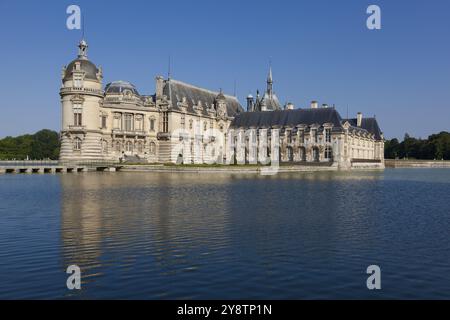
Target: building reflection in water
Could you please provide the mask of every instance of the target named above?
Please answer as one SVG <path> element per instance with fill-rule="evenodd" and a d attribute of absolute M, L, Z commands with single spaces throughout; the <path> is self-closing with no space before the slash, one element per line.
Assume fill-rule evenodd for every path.
<path fill-rule="evenodd" d="M 152 297 L 164 297 L 165 281 L 172 281 L 179 273 L 207 270 L 198 280 L 212 283 L 227 272 L 228 278 L 258 275 L 273 275 L 281 270 L 280 264 L 292 262 L 293 255 L 297 259 L 310 259 L 311 263 L 333 254 L 340 241 L 352 238 L 341 234 L 350 231 L 348 223 L 357 229 L 358 223 L 363 224 L 365 217 L 351 207 L 353 201 L 357 203 L 367 196 L 366 183 L 360 184 L 361 180 L 376 182 L 383 178 L 383 173 L 342 173 L 334 172 L 282 174 L 274 176 L 264 176 L 252 174 L 120 173 L 94 173 L 61 175 L 62 196 L 61 225 L 62 250 L 64 268 L 72 264 L 79 265 L 82 270 L 84 283 L 93 285 L 97 282 L 109 289 L 118 283 L 141 288 L 142 273 L 154 281 L 157 274 L 161 282 L 159 291 L 153 293 Z M 287 265 L 283 269 L 297 268 L 297 265 Z M 102 277 L 108 277 L 107 284 L 101 281 Z"/>
<path fill-rule="evenodd" d="M 105 173 L 88 173 L 76 175 L 61 175 L 62 197 L 61 226 L 64 267 L 73 264 L 79 265 L 87 276 L 85 280 L 89 281 L 89 277 L 99 276 L 103 267 L 118 263 L 125 269 L 133 265 L 139 257 L 148 256 L 154 260 L 144 262 L 155 264 L 162 270 L 168 272 L 185 262 L 187 253 L 194 248 L 206 248 L 198 254 L 208 254 L 207 250 L 214 249 L 214 242 L 222 244 L 226 243 L 226 232 L 229 216 L 228 205 L 230 201 L 227 186 L 232 178 L 227 175 L 220 176 L 158 173 L 154 174 L 120 173 L 113 174 Z"/>

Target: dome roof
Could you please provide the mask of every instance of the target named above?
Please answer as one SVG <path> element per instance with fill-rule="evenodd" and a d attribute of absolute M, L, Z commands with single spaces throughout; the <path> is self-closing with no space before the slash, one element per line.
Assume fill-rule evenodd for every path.
<path fill-rule="evenodd" d="M 73 71 L 76 62 L 80 62 L 80 66 L 81 70 L 85 72 L 85 79 L 95 80 L 98 81 L 97 76 L 98 71 L 99 71 L 95 64 L 90 61 L 86 59 L 82 59 L 78 58 L 69 63 L 69 64 L 66 68 L 66 69 L 63 81 L 71 80 L 72 78 Z"/>
<path fill-rule="evenodd" d="M 107 84 L 105 88 L 105 92 L 106 94 L 113 93 L 122 93 L 127 91 L 127 90 L 131 92 L 136 95 L 140 95 L 139 94 L 134 85 L 129 82 L 125 81 L 114 81 L 112 82 Z"/>

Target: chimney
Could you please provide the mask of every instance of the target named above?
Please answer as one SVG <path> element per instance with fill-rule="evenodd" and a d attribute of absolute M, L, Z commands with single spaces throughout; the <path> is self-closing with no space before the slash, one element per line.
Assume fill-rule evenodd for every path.
<path fill-rule="evenodd" d="M 246 99 L 247 99 L 247 112 L 251 112 L 254 111 L 254 100 L 252 95 L 250 94 L 249 94 Z"/>
<path fill-rule="evenodd" d="M 294 105 L 292 103 L 288 102 L 285 107 L 286 110 L 293 110 L 294 109 Z"/>
<path fill-rule="evenodd" d="M 359 112 L 357 114 L 357 127 L 361 127 L 362 125 L 362 114 L 363 113 Z"/>
<path fill-rule="evenodd" d="M 311 104 L 311 108 L 314 109 L 318 108 L 318 102 L 316 101 L 312 101 Z"/>
<path fill-rule="evenodd" d="M 156 79 L 156 96 L 157 98 L 161 98 L 163 96 L 164 78 L 161 76 L 157 76 Z"/>
<path fill-rule="evenodd" d="M 322 108 L 328 108 L 329 107 L 328 104 L 322 104 Z"/>

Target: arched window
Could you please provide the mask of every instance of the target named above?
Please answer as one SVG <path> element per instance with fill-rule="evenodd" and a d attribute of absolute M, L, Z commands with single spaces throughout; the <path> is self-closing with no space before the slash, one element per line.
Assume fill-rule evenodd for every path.
<path fill-rule="evenodd" d="M 102 153 L 104 153 L 104 154 L 108 152 L 108 144 L 106 140 L 101 140 L 101 143 Z"/>
<path fill-rule="evenodd" d="M 150 142 L 150 143 L 149 147 L 150 151 L 151 154 L 155 154 L 156 152 L 156 144 L 154 142 Z"/>
<path fill-rule="evenodd" d="M 138 152 L 138 153 L 142 153 L 143 151 L 143 146 L 142 142 L 138 142 L 137 146 Z"/>
<path fill-rule="evenodd" d="M 313 154 L 313 161 L 318 162 L 320 158 L 319 157 L 319 149 L 316 147 L 315 146 L 312 150 Z"/>
<path fill-rule="evenodd" d="M 299 157 L 300 161 L 306 161 L 306 151 L 305 147 L 300 147 L 299 150 Z"/>
<path fill-rule="evenodd" d="M 74 145 L 73 147 L 74 151 L 80 151 L 82 146 L 82 140 L 80 138 L 76 137 L 74 140 Z"/>
<path fill-rule="evenodd" d="M 126 151 L 128 152 L 132 152 L 133 150 L 133 145 L 131 141 L 127 141 L 126 144 Z"/>
<path fill-rule="evenodd" d="M 325 148 L 325 152 L 324 156 L 326 160 L 330 160 L 331 162 L 332 158 L 332 149 L 331 147 L 327 147 Z"/>

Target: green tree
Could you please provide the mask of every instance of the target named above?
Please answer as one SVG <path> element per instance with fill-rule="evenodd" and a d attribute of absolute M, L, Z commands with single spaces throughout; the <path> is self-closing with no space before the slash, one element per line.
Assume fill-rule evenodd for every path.
<path fill-rule="evenodd" d="M 0 160 L 13 159 L 22 160 L 28 157 L 31 159 L 44 159 L 48 158 L 53 159 L 58 159 L 60 145 L 58 133 L 51 130 L 44 129 L 32 135 L 28 134 L 16 137 L 5 137 L 4 139 L 0 139 Z"/>

